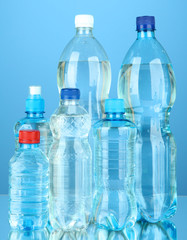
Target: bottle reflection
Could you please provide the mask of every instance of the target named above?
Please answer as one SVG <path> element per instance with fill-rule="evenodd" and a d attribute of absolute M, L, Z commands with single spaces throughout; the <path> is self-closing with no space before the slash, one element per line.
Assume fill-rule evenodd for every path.
<path fill-rule="evenodd" d="M 21 231 L 11 230 L 9 234 L 9 238 L 7 239 L 12 240 L 48 240 L 49 238 L 49 237 L 48 233 L 46 229 L 42 230 L 28 231 Z"/>
<path fill-rule="evenodd" d="M 164 221 L 157 223 L 153 224 L 146 222 L 137 222 L 135 226 L 136 234 L 136 240 L 177 240 L 177 233 L 175 225 L 172 222 L 168 221 Z"/>
<path fill-rule="evenodd" d="M 136 240 L 135 235 L 135 229 L 131 228 L 127 229 L 123 231 L 113 232 L 115 231 L 107 231 L 106 229 L 96 228 L 96 226 L 92 225 L 91 224 L 87 230 L 88 231 L 80 232 L 82 231 L 77 232 L 75 231 L 70 232 L 56 231 L 52 232 L 50 236 L 50 240 L 130 240 L 128 239 Z"/>
<path fill-rule="evenodd" d="M 140 221 L 135 224 L 135 227 L 131 228 L 126 228 L 125 230 L 116 232 L 112 231 L 108 231 L 105 229 L 98 228 L 94 225 L 90 225 L 87 231 L 71 231 L 67 232 L 59 231 L 52 231 L 49 237 L 48 230 L 28 231 L 18 231 L 12 230 L 9 234 L 9 240 L 177 240 L 177 233 L 175 225 L 169 221 L 164 221 L 154 224 L 146 222 Z"/>
<path fill-rule="evenodd" d="M 51 232 L 50 236 L 50 240 L 89 240 L 87 239 L 91 240 L 92 239 L 91 235 L 89 235 L 87 231 L 66 231 L 68 232 L 60 231 L 55 231 Z"/>
<path fill-rule="evenodd" d="M 122 231 L 114 232 L 116 231 L 107 231 L 103 229 L 97 229 L 96 234 L 95 232 L 94 240 L 129 240 L 133 239 L 131 240 L 136 240 L 136 238 L 135 229 L 133 228 L 127 228 Z"/>

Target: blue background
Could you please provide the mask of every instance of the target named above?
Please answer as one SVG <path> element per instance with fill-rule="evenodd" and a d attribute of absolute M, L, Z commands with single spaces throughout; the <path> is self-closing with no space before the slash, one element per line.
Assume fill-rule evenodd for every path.
<path fill-rule="evenodd" d="M 131 1 L 121 0 L 111 1 L 113 0 L 76 1 L 50 0 L 0 0 L 0 105 L 1 113 L 0 124 L 1 128 L 0 147 L 0 193 L 5 195 L 8 191 L 8 163 L 14 151 L 14 143 L 13 126 L 16 121 L 24 116 L 25 100 L 28 94 L 28 86 L 36 84 L 43 87 L 42 94 L 46 101 L 46 114 L 48 118 L 58 105 L 58 93 L 56 79 L 58 61 L 62 51 L 66 44 L 73 36 L 75 32 L 74 27 L 74 16 L 77 14 L 93 14 L 95 19 L 94 34 L 104 47 L 110 59 L 112 68 L 112 78 L 111 97 L 115 97 L 117 90 L 117 79 L 119 70 L 124 56 L 128 49 L 136 38 L 135 25 L 135 20 L 136 16 L 145 15 L 155 15 L 156 19 L 157 37 L 168 53 L 172 61 L 175 72 L 177 84 L 177 99 L 171 114 L 171 122 L 172 130 L 176 140 L 178 149 L 177 156 L 177 164 L 178 192 L 181 196 L 187 194 L 187 138 L 187 126 L 186 122 L 187 112 L 187 33 L 186 21 L 187 1 L 161 0 L 135 0 Z"/>

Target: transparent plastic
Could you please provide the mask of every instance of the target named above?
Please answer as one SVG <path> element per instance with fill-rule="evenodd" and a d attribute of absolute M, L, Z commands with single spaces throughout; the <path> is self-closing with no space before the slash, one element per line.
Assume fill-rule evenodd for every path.
<path fill-rule="evenodd" d="M 40 229 L 46 226 L 48 219 L 48 203 L 49 181 L 49 164 L 47 159 L 43 152 L 39 149 L 38 144 L 20 144 L 20 148 L 16 151 L 14 156 L 10 159 L 9 174 L 9 222 L 12 229 L 25 230 L 35 230 Z"/>
<path fill-rule="evenodd" d="M 95 158 L 94 162 L 95 174 L 95 192 L 93 208 L 93 218 L 98 227 L 104 228 L 108 230 L 120 231 L 125 227 L 134 225 L 137 217 L 137 208 L 135 196 L 135 178 L 134 174 L 136 146 L 138 133 L 137 129 L 134 124 L 124 118 L 123 113 L 108 113 L 105 119 L 98 122 L 94 125 L 95 149 Z"/>
<path fill-rule="evenodd" d="M 50 124 L 54 140 L 49 154 L 50 166 L 50 218 L 53 228 L 58 231 L 65 230 L 65 231 L 74 230 L 79 230 L 87 228 L 90 218 L 92 203 L 92 164 L 91 149 L 88 140 L 88 136 L 91 125 L 91 119 L 85 109 L 80 106 L 78 100 L 61 100 L 59 108 L 56 111 L 51 117 Z"/>
<path fill-rule="evenodd" d="M 176 211 L 177 194 L 176 187 L 176 145 L 170 129 L 169 120 L 170 112 L 176 97 L 176 84 L 172 64 L 166 52 L 156 38 L 154 31 L 139 31 L 136 40 L 127 53 L 123 61 L 119 75 L 118 84 L 118 97 L 124 99 L 125 103 L 126 117 L 137 125 L 140 130 L 142 139 L 141 154 L 141 160 L 137 162 L 136 170 L 136 193 L 140 216 L 151 222 L 157 222 L 164 218 L 168 218 L 174 215 Z"/>
<path fill-rule="evenodd" d="M 49 238 L 49 237 L 48 233 L 46 229 L 42 229 L 44 230 L 27 231 L 11 231 L 9 234 L 9 238 L 7 239 L 12 240 L 48 240 Z"/>
<path fill-rule="evenodd" d="M 64 50 L 60 58 L 59 64 L 58 66 L 57 81 L 59 92 L 63 88 L 79 88 L 81 93 L 80 105 L 84 107 L 88 111 L 93 122 L 101 118 L 102 114 L 104 111 L 104 101 L 108 96 L 110 90 L 111 80 L 111 70 L 110 63 L 106 54 L 103 48 L 93 35 L 92 28 L 86 27 L 76 28 L 76 34 L 73 38 L 67 45 Z"/>
<path fill-rule="evenodd" d="M 40 132 L 40 142 L 39 146 L 42 151 L 48 156 L 49 151 L 52 141 L 52 135 L 49 124 L 48 120 L 45 118 L 43 112 L 38 113 L 28 112 L 27 111 L 27 116 L 16 123 L 14 129 L 15 138 L 15 142 L 16 146 L 15 145 L 16 150 L 18 150 L 20 145 L 19 144 L 19 131 L 22 130 L 39 130 Z"/>
<path fill-rule="evenodd" d="M 154 240 L 152 239 L 159 240 L 177 240 L 177 232 L 176 227 L 172 222 L 166 221 L 162 221 L 158 223 L 152 224 L 149 223 L 144 221 L 140 221 L 136 223 L 135 228 L 136 235 L 138 240 Z"/>

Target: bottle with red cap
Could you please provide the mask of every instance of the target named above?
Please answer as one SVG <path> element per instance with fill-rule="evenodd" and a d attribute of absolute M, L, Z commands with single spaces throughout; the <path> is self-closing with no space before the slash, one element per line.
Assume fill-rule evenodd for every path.
<path fill-rule="evenodd" d="M 19 142 L 20 146 L 18 150 L 12 158 L 11 157 L 9 168 L 9 221 L 11 228 L 21 230 L 33 230 L 40 229 L 46 226 L 48 218 L 48 199 L 49 177 L 49 164 L 47 159 L 43 152 L 39 149 L 40 137 L 40 132 L 37 130 L 21 130 L 19 133 Z"/>
<path fill-rule="evenodd" d="M 41 86 L 30 86 L 29 89 L 29 95 L 27 99 L 26 100 L 26 117 L 20 120 L 16 123 L 14 128 L 15 140 L 15 150 L 19 149 L 19 131 L 22 130 L 39 130 L 40 132 L 40 142 L 39 146 L 43 152 L 47 155 L 48 155 L 49 150 L 52 140 L 52 136 L 48 120 L 44 117 L 45 109 L 45 102 L 41 95 Z"/>

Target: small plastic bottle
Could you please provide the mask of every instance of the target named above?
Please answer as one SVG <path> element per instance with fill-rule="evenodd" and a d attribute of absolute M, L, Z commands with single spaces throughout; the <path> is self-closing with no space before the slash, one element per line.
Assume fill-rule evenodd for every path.
<path fill-rule="evenodd" d="M 48 220 L 48 202 L 49 180 L 49 164 L 47 159 L 43 152 L 39 149 L 40 136 L 40 132 L 36 130 L 21 130 L 19 134 L 19 140 L 20 146 L 18 150 L 10 160 L 9 173 L 9 221 L 11 228 L 21 230 L 36 230 L 45 227 Z"/>
<path fill-rule="evenodd" d="M 29 89 L 29 95 L 27 99 L 26 100 L 26 112 L 27 116 L 16 123 L 14 129 L 15 139 L 16 147 L 15 145 L 16 151 L 19 147 L 19 131 L 22 130 L 39 130 L 40 132 L 40 142 L 39 146 L 41 149 L 46 155 L 47 157 L 49 150 L 50 146 L 52 142 L 52 136 L 48 120 L 44 117 L 44 112 L 45 104 L 44 100 L 41 96 L 41 87 L 39 86 L 30 86 Z"/>
<path fill-rule="evenodd" d="M 126 226 L 134 225 L 137 215 L 137 209 L 135 195 L 135 178 L 134 174 L 135 162 L 136 142 L 138 138 L 138 132 L 136 126 L 131 122 L 124 118 L 124 101 L 121 99 L 107 99 L 105 102 L 105 108 L 106 118 L 96 123 L 94 127 L 95 147 L 95 158 L 94 162 L 95 168 L 95 192 L 93 212 L 94 221 L 96 222 L 97 226 L 116 231 L 120 231 Z"/>
<path fill-rule="evenodd" d="M 49 154 L 50 168 L 50 217 L 51 223 L 54 229 L 65 230 L 79 230 L 84 229 L 88 226 L 91 214 L 92 202 L 92 162 L 91 149 L 88 140 L 88 136 L 91 126 L 91 120 L 86 110 L 79 105 L 80 93 L 79 89 L 61 89 L 61 99 L 59 107 L 51 117 L 50 125 L 54 140 Z"/>

